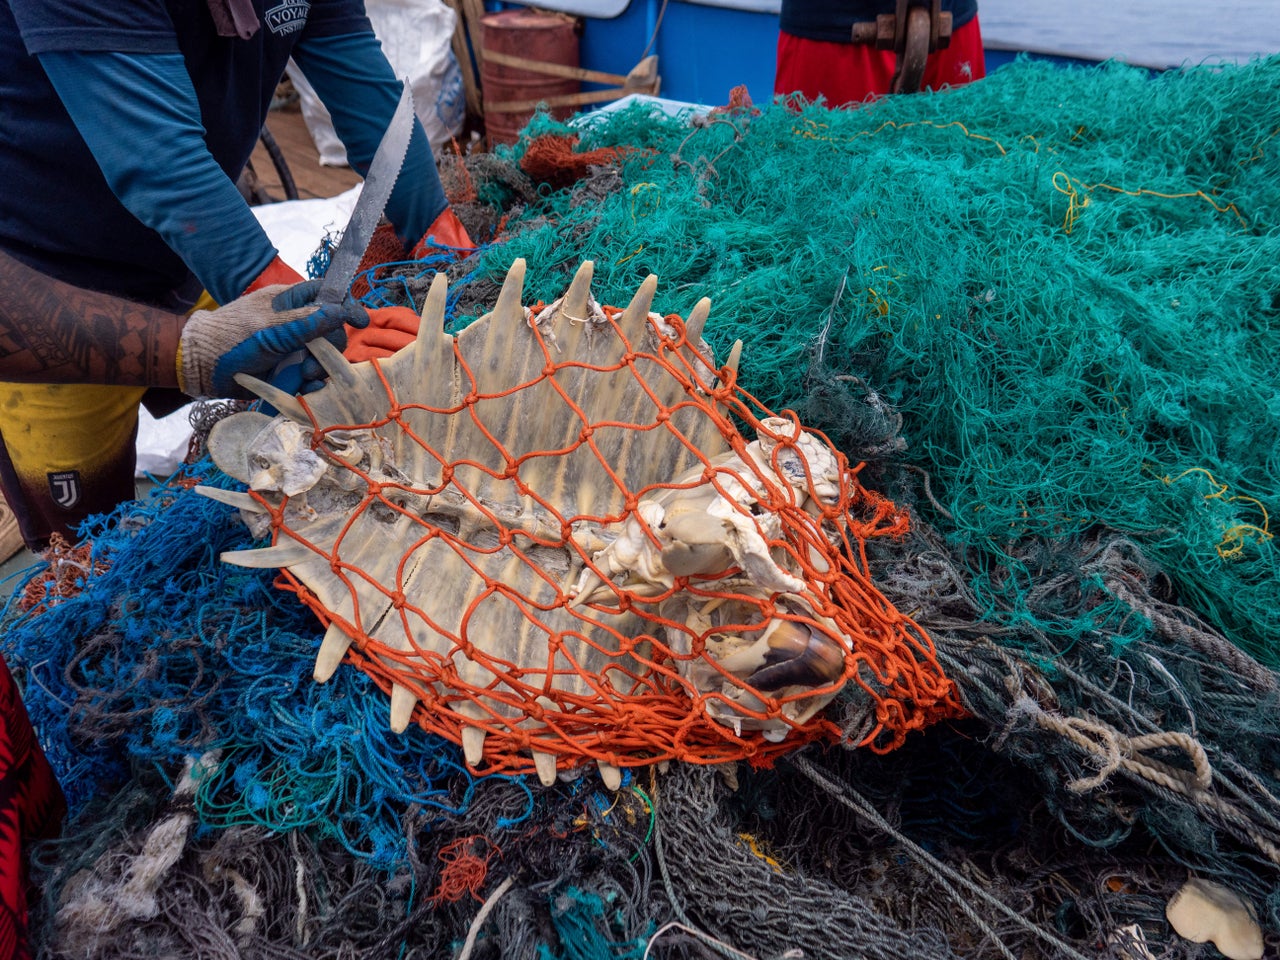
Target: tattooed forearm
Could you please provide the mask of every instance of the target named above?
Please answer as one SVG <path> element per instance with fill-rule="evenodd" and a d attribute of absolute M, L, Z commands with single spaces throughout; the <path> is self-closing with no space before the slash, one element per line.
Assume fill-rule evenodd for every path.
<path fill-rule="evenodd" d="M 176 387 L 175 358 L 184 318 L 180 315 L 105 294 L 84 290 L 49 277 L 0 252 L 0 380 L 40 383 L 74 382 L 118 385 Z"/>

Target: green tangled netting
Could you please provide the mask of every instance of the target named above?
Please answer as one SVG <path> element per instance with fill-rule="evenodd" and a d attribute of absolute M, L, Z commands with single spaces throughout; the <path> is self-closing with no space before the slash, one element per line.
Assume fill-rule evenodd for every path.
<path fill-rule="evenodd" d="M 772 408 L 792 407 L 847 449 L 867 448 L 867 410 L 885 402 L 901 414 L 906 463 L 927 472 L 937 503 L 925 513 L 969 559 L 974 587 L 987 613 L 1005 623 L 1035 626 L 1069 644 L 1115 612 L 1103 607 L 1066 621 L 1036 622 L 1024 599 L 1033 579 L 1015 547 L 1030 538 L 1071 538 L 1101 526 L 1135 537 L 1173 580 L 1183 600 L 1265 664 L 1280 665 L 1280 573 L 1271 524 L 1280 460 L 1280 59 L 1236 69 L 1201 69 L 1156 76 L 1117 64 L 1084 71 L 1022 61 L 966 88 L 833 112 L 818 106 L 714 115 L 689 124 L 634 107 L 573 129 L 540 117 L 527 134 L 581 134 L 580 150 L 628 146 L 619 188 L 605 197 L 563 190 L 526 209 L 527 225 L 481 264 L 496 276 L 518 255 L 530 264 L 526 290 L 554 298 L 580 258 L 594 258 L 599 299 L 622 296 L 650 271 L 661 278 L 655 309 L 679 311 L 702 295 L 713 297 L 712 332 L 721 358 L 734 338 L 744 340 L 742 384 Z M 1118 643 L 1143 633 L 1142 623 L 1116 630 Z"/>

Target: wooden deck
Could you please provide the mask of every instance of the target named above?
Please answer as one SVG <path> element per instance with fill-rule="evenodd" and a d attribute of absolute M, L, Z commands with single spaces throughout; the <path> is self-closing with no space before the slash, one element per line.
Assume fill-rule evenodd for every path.
<path fill-rule="evenodd" d="M 295 104 L 270 112 L 266 126 L 285 158 L 287 166 L 296 186 L 299 199 L 328 198 L 342 193 L 361 181 L 359 174 L 348 167 L 328 167 L 319 165 L 319 155 L 307 129 L 299 108 Z M 285 196 L 279 177 L 266 150 L 259 144 L 251 158 L 251 164 L 261 187 L 274 200 L 283 200 Z"/>

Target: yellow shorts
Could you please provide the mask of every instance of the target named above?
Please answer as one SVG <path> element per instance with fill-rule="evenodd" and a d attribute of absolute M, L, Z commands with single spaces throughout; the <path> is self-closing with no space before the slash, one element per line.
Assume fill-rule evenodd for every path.
<path fill-rule="evenodd" d="M 73 384 L 50 385 L 0 382 L 0 477 L 6 497 L 17 518 L 24 540 L 30 549 L 41 550 L 55 531 L 75 543 L 77 526 L 90 515 L 109 511 L 118 503 L 135 497 L 134 473 L 138 410 L 146 388 Z"/>
<path fill-rule="evenodd" d="M 138 408 L 145 397 L 158 399 L 153 413 L 162 416 L 188 400 L 176 391 L 87 384 L 39 384 L 0 382 L 0 484 L 29 549 L 42 550 L 54 531 L 76 543 L 78 525 L 90 515 L 108 512 L 121 502 L 134 499 Z M 209 309 L 216 306 L 206 291 L 192 309 Z"/>

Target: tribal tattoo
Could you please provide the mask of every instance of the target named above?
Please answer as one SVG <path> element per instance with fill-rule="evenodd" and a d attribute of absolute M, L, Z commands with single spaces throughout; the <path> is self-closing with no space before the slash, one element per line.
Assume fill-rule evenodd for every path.
<path fill-rule="evenodd" d="M 87 383 L 127 386 L 177 387 L 176 354 L 185 316 L 107 294 L 82 289 L 47 276 L 0 252 L 0 380 L 35 383 Z"/>

